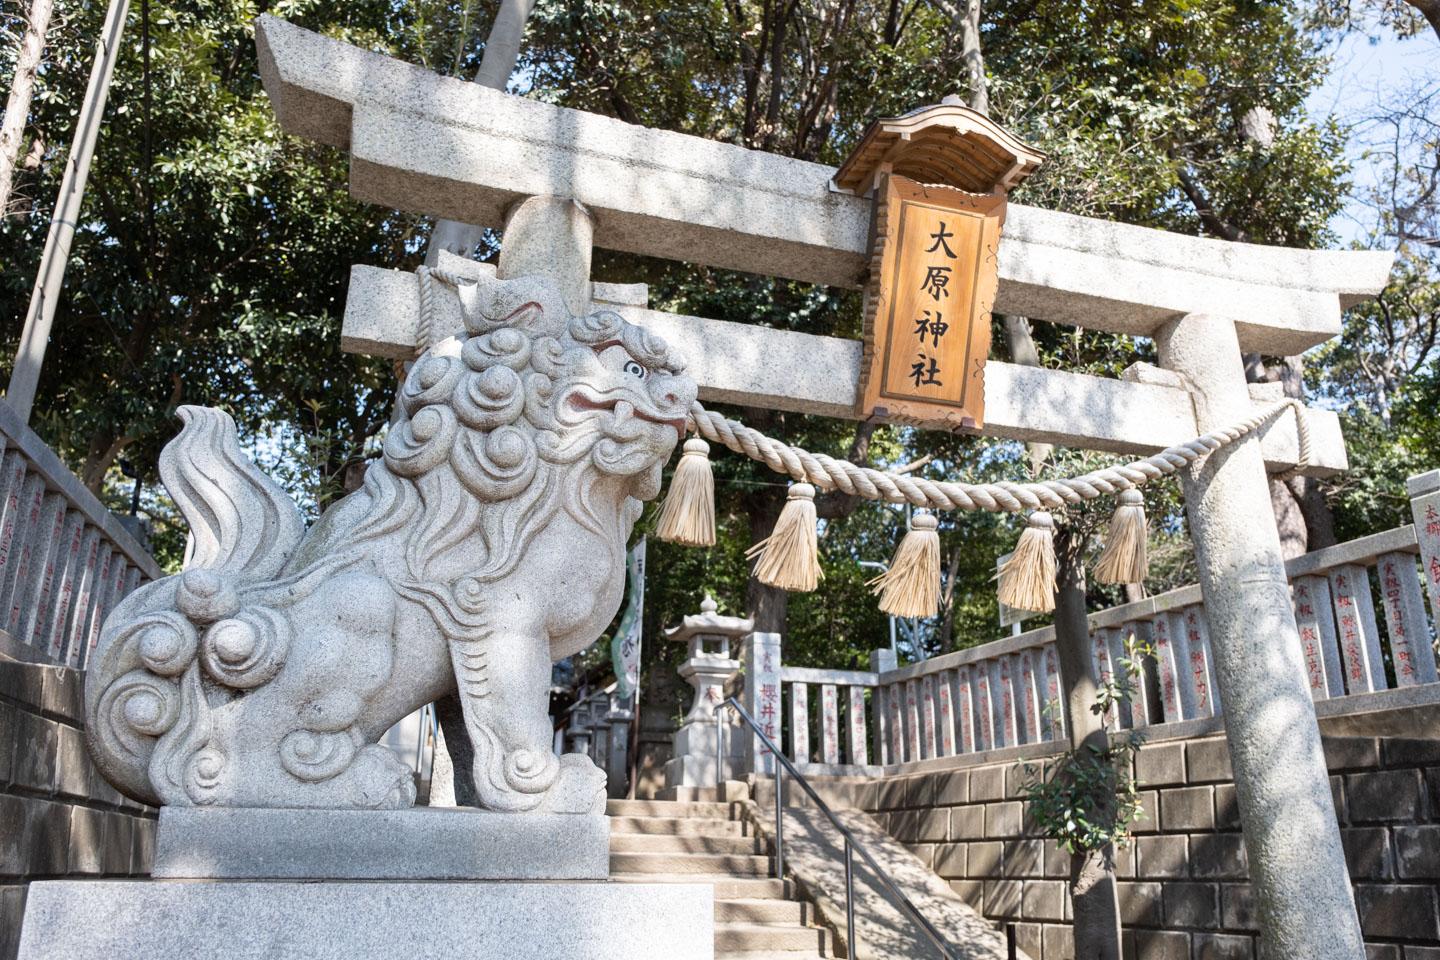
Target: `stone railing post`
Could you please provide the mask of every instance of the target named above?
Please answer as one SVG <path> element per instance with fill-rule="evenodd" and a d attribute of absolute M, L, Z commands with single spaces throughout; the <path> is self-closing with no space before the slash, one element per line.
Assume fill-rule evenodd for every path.
<path fill-rule="evenodd" d="M 1339 960 L 1363 960 L 1365 955 L 1306 673 L 1259 441 L 1252 437 L 1217 451 L 1180 474 L 1209 622 L 1251 878 L 1255 888 L 1262 937 L 1271 956 Z M 1193 314 L 1166 323 L 1156 337 L 1162 365 L 1183 375 L 1191 388 L 1199 429 L 1211 431 L 1252 413 L 1234 321 L 1218 316 Z"/>
<path fill-rule="evenodd" d="M 609 740 L 605 770 L 608 781 L 608 793 L 611 798 L 623 798 L 627 792 L 627 780 L 629 769 L 629 747 L 631 728 L 634 718 L 632 707 L 633 699 L 610 695 L 607 715 Z"/>
<path fill-rule="evenodd" d="M 746 642 L 745 708 L 777 746 L 781 735 L 781 660 L 782 634 L 756 632 L 749 635 Z M 745 760 L 747 769 L 752 773 L 773 775 L 777 767 L 776 761 L 757 736 L 746 736 Z"/>
<path fill-rule="evenodd" d="M 1411 500 L 1417 540 L 1419 545 L 1421 566 L 1434 622 L 1440 630 L 1440 469 L 1409 478 L 1408 489 Z"/>
<path fill-rule="evenodd" d="M 888 746 L 892 741 L 889 730 L 889 722 L 885 699 L 886 695 L 884 685 L 878 682 L 872 693 L 871 709 L 872 713 L 872 754 L 875 763 L 883 765 L 899 761 L 890 756 L 890 750 Z M 870 657 L 870 670 L 880 676 L 899 667 L 895 650 L 888 648 L 872 650 Z"/>

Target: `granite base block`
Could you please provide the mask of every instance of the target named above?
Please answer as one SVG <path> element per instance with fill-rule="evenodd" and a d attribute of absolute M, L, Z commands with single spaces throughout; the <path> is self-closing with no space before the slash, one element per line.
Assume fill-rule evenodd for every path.
<path fill-rule="evenodd" d="M 604 815 L 510 814 L 462 808 L 416 808 L 405 810 L 357 810 L 165 807 L 160 812 L 152 877 L 172 879 L 483 880 L 605 880 L 609 874 L 609 820 Z"/>
<path fill-rule="evenodd" d="M 483 957 L 492 960 L 713 960 L 713 888 L 708 884 L 472 882 L 102 881 L 40 881 L 29 886 L 18 960 L 433 960 L 440 957 Z"/>

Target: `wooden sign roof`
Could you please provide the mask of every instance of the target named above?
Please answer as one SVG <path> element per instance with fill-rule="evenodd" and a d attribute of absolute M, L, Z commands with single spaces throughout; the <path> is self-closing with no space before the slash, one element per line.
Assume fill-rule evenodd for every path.
<path fill-rule="evenodd" d="M 874 187 L 875 176 L 885 164 L 893 172 L 924 184 L 949 186 L 974 193 L 1005 195 L 1030 176 L 1043 162 L 1045 155 L 1003 129 L 983 114 L 959 104 L 958 98 L 948 97 L 942 104 L 919 108 L 900 117 L 877 120 L 867 128 L 859 144 L 835 174 L 832 184 L 836 191 L 863 197 Z"/>

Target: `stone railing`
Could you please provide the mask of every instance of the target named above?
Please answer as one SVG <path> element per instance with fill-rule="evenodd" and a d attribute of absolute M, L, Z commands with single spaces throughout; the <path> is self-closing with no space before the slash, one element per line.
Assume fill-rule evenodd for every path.
<path fill-rule="evenodd" d="M 0 401 L 0 594 L 0 655 L 23 661 L 84 667 L 88 652 L 97 641 L 103 619 L 122 598 L 142 583 L 159 578 L 164 573 L 141 545 L 4 402 Z"/>
<path fill-rule="evenodd" d="M 879 765 L 872 752 L 881 746 L 875 736 L 880 727 L 873 715 L 875 699 L 873 692 L 880 680 L 878 672 L 830 670 L 782 666 L 779 673 L 783 702 L 787 704 L 790 719 L 785 747 L 788 757 L 804 773 L 848 775 L 862 772 Z M 817 695 L 813 712 L 819 736 L 812 739 L 810 693 L 813 687 Z"/>
<path fill-rule="evenodd" d="M 779 636 L 755 634 L 746 680 L 747 706 L 762 723 L 773 723 L 770 735 L 806 773 L 843 776 L 925 769 L 928 761 L 1064 739 L 1068 727 L 1054 627 L 1048 626 L 899 668 L 888 649 L 871 654 L 875 672 L 819 670 L 771 664 L 779 659 Z M 1440 698 L 1430 610 L 1440 612 L 1440 471 L 1410 479 L 1415 523 L 1295 557 L 1286 564 L 1312 695 L 1322 716 Z M 1090 651 L 1096 676 L 1108 679 L 1131 643 L 1151 644 L 1156 655 L 1143 661 L 1143 681 L 1117 726 L 1130 729 L 1222 717 L 1202 592 L 1194 585 L 1090 615 Z M 769 773 L 763 757 L 749 768 Z M 810 688 L 818 688 L 818 704 L 811 708 Z M 818 718 L 819 739 L 812 739 L 813 717 Z M 1359 697 L 1391 690 L 1393 695 Z"/>
<path fill-rule="evenodd" d="M 1440 699 L 1432 624 L 1427 616 L 1424 583 L 1429 588 L 1431 608 L 1437 606 L 1440 532 L 1429 498 L 1440 498 L 1440 476 L 1430 489 L 1412 482 L 1417 526 L 1396 528 L 1291 559 L 1286 565 L 1313 700 L 1337 702 L 1316 709 L 1326 715 L 1346 712 L 1348 697 L 1421 686 Z M 903 764 L 1045 742 L 1063 737 L 1068 725 L 1053 627 L 1046 627 L 882 673 L 879 677 L 884 765 Z M 1090 615 L 1090 650 L 1096 677 L 1108 678 L 1131 642 L 1150 642 L 1156 655 L 1144 660 L 1143 681 L 1128 710 L 1116 719 L 1121 728 L 1135 728 L 1222 716 L 1201 588 L 1192 585 Z M 1376 709 L 1374 697 L 1351 701 L 1356 709 Z"/>

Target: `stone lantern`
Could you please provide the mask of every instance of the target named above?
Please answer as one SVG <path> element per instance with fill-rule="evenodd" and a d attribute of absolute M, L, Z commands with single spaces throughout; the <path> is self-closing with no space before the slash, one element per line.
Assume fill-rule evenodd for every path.
<path fill-rule="evenodd" d="M 717 604 L 707 595 L 698 616 L 685 616 L 682 625 L 665 632 L 668 640 L 688 643 L 688 658 L 679 669 L 679 673 L 695 690 L 694 702 L 674 738 L 674 757 L 665 764 L 665 787 L 717 787 L 715 707 L 724 700 L 724 685 L 740 669 L 740 662 L 731 655 L 732 643 L 753 632 L 753 620 L 717 615 Z M 744 760 L 744 739 L 733 715 L 726 718 L 726 766 L 728 771 Z M 726 771 L 719 771 L 722 780 Z"/>

